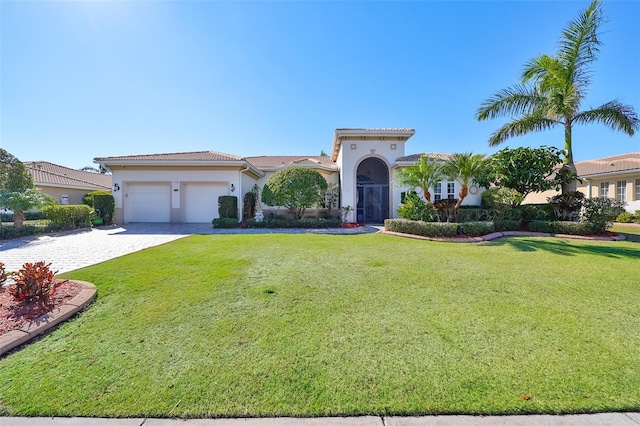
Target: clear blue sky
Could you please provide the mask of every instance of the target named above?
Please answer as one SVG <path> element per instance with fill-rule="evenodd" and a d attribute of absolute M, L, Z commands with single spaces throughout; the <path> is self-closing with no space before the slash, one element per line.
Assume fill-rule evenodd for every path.
<path fill-rule="evenodd" d="M 494 92 L 519 82 L 524 62 L 541 53 L 553 53 L 563 27 L 590 3 L 586 1 L 476 1 L 346 2 L 92 1 L 0 1 L 1 68 L 0 85 L 0 146 L 24 161 L 45 160 L 75 168 L 91 165 L 94 157 L 154 153 L 212 150 L 239 155 L 318 155 L 322 149 L 329 153 L 335 127 L 412 127 L 417 132 L 407 145 L 407 154 L 429 151 L 451 153 L 469 151 L 491 154 L 486 138 L 505 120 L 475 121 L 474 114 L 479 104 Z M 604 0 L 604 9 L 608 22 L 601 27 L 604 45 L 593 69 L 593 81 L 583 109 L 617 98 L 640 112 L 640 1 Z M 640 135 L 630 137 L 596 124 L 574 128 L 575 161 L 640 150 Z M 503 146 L 563 145 L 563 133 L 561 129 L 513 139 Z"/>

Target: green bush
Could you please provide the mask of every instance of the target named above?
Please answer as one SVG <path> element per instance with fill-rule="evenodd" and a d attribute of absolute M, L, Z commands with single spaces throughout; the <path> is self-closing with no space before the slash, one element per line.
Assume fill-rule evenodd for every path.
<path fill-rule="evenodd" d="M 47 230 L 56 231 L 91 227 L 91 207 L 84 205 L 51 205 L 44 208 L 43 211 L 45 217 L 51 221 L 51 222 Z"/>
<path fill-rule="evenodd" d="M 256 212 L 256 206 L 258 198 L 257 194 L 252 191 L 248 192 L 244 195 L 243 204 L 243 220 L 245 221 L 249 219 L 254 217 Z"/>
<path fill-rule="evenodd" d="M 519 229 L 522 223 L 522 221 L 518 220 L 500 220 L 498 221 L 494 221 L 494 225 L 495 231 L 499 232 L 506 231 L 515 231 Z"/>
<path fill-rule="evenodd" d="M 531 221 L 528 226 L 528 229 L 533 232 L 538 232 L 554 234 L 585 235 L 593 234 L 594 230 L 592 224 L 587 222 L 550 221 Z"/>
<path fill-rule="evenodd" d="M 271 214 L 265 218 L 262 222 L 256 222 L 254 218 L 249 219 L 243 223 L 243 226 L 247 228 L 300 228 L 311 229 L 334 228 L 340 227 L 341 223 L 340 219 L 335 217 L 321 218 L 288 219 L 281 216 Z"/>
<path fill-rule="evenodd" d="M 237 221 L 238 219 L 237 196 L 226 196 L 220 196 L 218 199 L 218 212 L 220 218 L 231 218 Z"/>
<path fill-rule="evenodd" d="M 388 231 L 431 237 L 449 236 L 453 236 L 457 235 L 458 228 L 459 224 L 455 223 L 441 222 L 434 222 L 412 221 L 404 219 L 386 219 L 384 223 L 385 227 Z"/>
<path fill-rule="evenodd" d="M 91 207 L 94 207 L 93 198 L 96 195 L 111 195 L 113 194 L 109 191 L 103 190 L 94 190 L 96 191 L 91 191 L 84 196 L 83 195 L 82 203 Z"/>
<path fill-rule="evenodd" d="M 625 211 L 624 209 L 625 203 L 617 200 L 606 198 L 592 198 L 584 201 L 584 208 L 582 214 L 582 219 L 591 223 L 593 227 L 594 232 L 604 232 L 617 216 Z"/>
<path fill-rule="evenodd" d="M 437 213 L 432 204 L 426 201 L 414 192 L 405 195 L 403 202 L 400 205 L 397 211 L 398 215 L 402 218 L 409 220 L 431 222 L 437 220 Z"/>
<path fill-rule="evenodd" d="M 626 212 L 621 213 L 616 217 L 615 222 L 624 223 L 631 223 L 634 221 L 635 217 L 634 215 L 630 213 L 625 211 Z"/>
<path fill-rule="evenodd" d="M 217 218 L 212 220 L 213 228 L 237 228 L 239 225 L 238 220 L 233 218 Z"/>
<path fill-rule="evenodd" d="M 21 228 L 16 228 L 12 225 L 3 224 L 0 228 L 0 239 L 10 239 L 19 238 L 27 236 L 37 235 L 42 234 L 50 230 L 48 226 L 39 226 L 24 224 Z"/>
<path fill-rule="evenodd" d="M 579 191 L 571 191 L 547 198 L 547 199 L 552 206 L 557 220 L 564 221 L 570 221 L 577 218 L 578 214 L 582 208 L 585 197 L 583 193 Z"/>
<path fill-rule="evenodd" d="M 42 211 L 26 211 L 28 212 L 24 212 L 25 218 L 26 221 L 41 220 L 45 219 L 44 215 Z M 11 213 L 2 213 L 0 216 L 2 222 L 13 222 L 13 214 Z"/>
<path fill-rule="evenodd" d="M 539 204 L 525 204 L 521 205 L 514 209 L 514 210 L 519 212 L 520 216 L 519 218 L 526 222 L 529 222 L 535 220 L 550 221 L 554 220 L 555 216 L 553 206 L 548 203 L 543 203 Z"/>
<path fill-rule="evenodd" d="M 104 224 L 112 224 L 113 215 L 115 210 L 115 203 L 113 195 L 109 193 L 105 194 L 93 194 L 93 207 L 96 212 L 97 216 L 102 218 Z"/>
<path fill-rule="evenodd" d="M 467 222 L 459 224 L 462 229 L 462 233 L 469 236 L 480 236 L 488 234 L 494 232 L 495 229 L 494 222 L 488 222 Z"/>
<path fill-rule="evenodd" d="M 496 212 L 492 209 L 473 206 L 461 206 L 457 213 L 456 218 L 457 222 L 470 222 L 489 221 L 493 221 Z"/>

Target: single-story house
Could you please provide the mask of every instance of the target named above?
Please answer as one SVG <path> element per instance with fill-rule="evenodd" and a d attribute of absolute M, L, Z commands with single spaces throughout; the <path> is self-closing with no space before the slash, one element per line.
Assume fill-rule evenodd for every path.
<path fill-rule="evenodd" d="M 577 190 L 585 194 L 586 198 L 604 197 L 617 199 L 626 203 L 626 210 L 632 213 L 640 210 L 640 152 L 634 152 L 574 163 L 579 180 L 577 184 Z M 558 194 L 558 191 L 547 191 L 539 194 L 531 194 L 525 201 L 529 203 L 542 203 L 547 202 L 547 198 Z"/>
<path fill-rule="evenodd" d="M 30 173 L 37 188 L 43 193 L 49 195 L 59 204 L 81 204 L 84 196 L 91 191 L 100 190 L 111 191 L 111 176 L 105 174 L 95 173 L 72 169 L 45 161 L 23 162 Z"/>
<path fill-rule="evenodd" d="M 405 155 L 405 145 L 415 132 L 412 128 L 338 128 L 334 133 L 332 150 L 328 156 L 265 156 L 243 157 L 211 151 L 105 157 L 97 157 L 94 162 L 112 171 L 116 223 L 144 222 L 198 223 L 209 222 L 218 216 L 218 197 L 222 195 L 234 195 L 238 197 L 238 207 L 241 216 L 243 196 L 257 184 L 260 189 L 276 170 L 292 165 L 312 168 L 322 174 L 328 182 L 340 184 L 339 206 L 352 206 L 353 212 L 347 220 L 368 223 L 381 223 L 387 218 L 396 217 L 402 193 L 408 189 L 395 187 L 392 182 L 394 172 L 404 166 L 412 165 L 421 154 Z M 443 181 L 432 192 L 436 198 L 457 198 L 460 187 L 460 183 Z M 480 205 L 480 190 L 473 186 L 464 204 Z M 426 154 L 437 160 L 446 160 L 447 154 Z"/>

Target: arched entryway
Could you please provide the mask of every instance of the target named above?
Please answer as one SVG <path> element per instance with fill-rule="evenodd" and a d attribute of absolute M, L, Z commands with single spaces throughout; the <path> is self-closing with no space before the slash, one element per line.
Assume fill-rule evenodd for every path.
<path fill-rule="evenodd" d="M 389 215 L 389 170 L 384 161 L 374 157 L 369 157 L 360 162 L 357 169 L 357 193 L 356 197 L 357 203 L 356 215 L 358 223 L 382 223 Z"/>

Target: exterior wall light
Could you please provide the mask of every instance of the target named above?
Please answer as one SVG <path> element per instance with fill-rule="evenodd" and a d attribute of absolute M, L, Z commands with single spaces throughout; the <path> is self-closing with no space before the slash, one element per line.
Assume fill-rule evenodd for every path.
<path fill-rule="evenodd" d="M 113 187 L 113 191 L 115 192 L 120 190 L 120 187 L 118 183 L 114 183 Z"/>
<path fill-rule="evenodd" d="M 230 191 L 233 192 L 235 191 L 235 187 L 233 183 L 232 183 L 230 187 Z"/>

